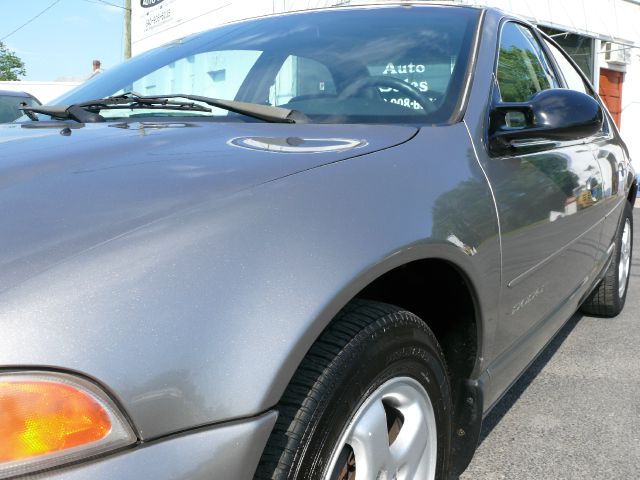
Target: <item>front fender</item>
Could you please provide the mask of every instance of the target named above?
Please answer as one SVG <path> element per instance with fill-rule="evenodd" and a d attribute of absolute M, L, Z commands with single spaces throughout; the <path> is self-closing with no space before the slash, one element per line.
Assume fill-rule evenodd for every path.
<path fill-rule="evenodd" d="M 4 333 L 0 337 L 0 365 L 7 369 L 38 366 L 77 371 L 106 385 L 130 416 L 143 440 L 203 425 L 254 415 L 275 406 L 304 355 L 335 314 L 373 279 L 402 264 L 425 258 L 440 258 L 457 265 L 473 285 L 483 326 L 481 343 L 487 356 L 496 319 L 500 274 L 500 252 L 497 219 L 488 183 L 476 160 L 464 124 L 423 129 L 409 142 L 386 150 L 313 169 L 261 185 L 151 223 L 84 252 L 2 294 L 0 313 Z"/>

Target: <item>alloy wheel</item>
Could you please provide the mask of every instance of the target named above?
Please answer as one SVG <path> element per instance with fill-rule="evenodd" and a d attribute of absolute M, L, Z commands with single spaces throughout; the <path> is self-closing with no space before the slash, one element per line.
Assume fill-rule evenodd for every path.
<path fill-rule="evenodd" d="M 437 435 L 434 409 L 426 391 L 416 380 L 408 377 L 397 377 L 386 382 L 373 392 L 355 414 L 343 433 L 331 457 L 330 467 L 324 480 L 352 480 L 356 478 L 370 480 L 410 480 L 416 478 L 431 480 L 435 478 L 437 454 Z"/>
<path fill-rule="evenodd" d="M 632 240 L 631 229 L 631 225 L 629 219 L 626 219 L 621 239 L 620 255 L 618 271 L 618 293 L 620 298 L 623 298 L 627 285 L 627 281 L 630 270 L 631 256 L 631 244 Z"/>

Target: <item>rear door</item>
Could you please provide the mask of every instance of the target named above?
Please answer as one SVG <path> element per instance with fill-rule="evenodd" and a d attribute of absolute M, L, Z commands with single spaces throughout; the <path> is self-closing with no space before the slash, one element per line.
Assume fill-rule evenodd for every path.
<path fill-rule="evenodd" d="M 603 248 L 601 261 L 605 262 L 612 250 L 612 246 L 622 212 L 624 202 L 626 202 L 625 189 L 625 180 L 628 174 L 628 167 L 625 161 L 625 155 L 615 134 L 614 127 L 611 120 L 615 119 L 616 111 L 610 111 L 613 119 L 606 118 L 601 132 L 594 137 L 590 145 L 603 176 L 602 187 L 602 198 L 600 215 L 605 218 L 603 228 L 601 241 Z M 588 94 L 597 99 L 597 96 L 592 88 L 586 81 L 575 65 L 568 59 L 566 55 L 552 43 L 545 39 L 546 46 L 553 57 L 565 81 L 565 87 Z M 604 87 L 601 80 L 600 92 L 607 91 L 608 87 Z"/>

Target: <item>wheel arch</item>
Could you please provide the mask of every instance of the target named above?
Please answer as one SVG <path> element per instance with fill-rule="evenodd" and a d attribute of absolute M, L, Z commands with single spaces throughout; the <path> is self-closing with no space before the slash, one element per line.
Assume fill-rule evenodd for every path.
<path fill-rule="evenodd" d="M 392 304 L 418 315 L 434 333 L 443 350 L 452 388 L 453 411 L 451 472 L 463 472 L 470 461 L 475 450 L 481 429 L 483 405 L 481 388 L 477 380 L 482 372 L 485 333 L 483 307 L 477 285 L 479 278 L 470 259 L 459 250 L 449 245 L 429 245 L 422 254 L 416 254 L 421 248 L 410 248 L 402 255 L 398 254 L 392 255 L 363 274 L 334 298 L 318 320 L 321 324 L 318 335 L 308 345 L 288 379 L 288 384 L 309 351 L 340 310 L 356 299 L 370 300 Z"/>
<path fill-rule="evenodd" d="M 310 349 L 341 309 L 356 299 L 372 300 L 390 304 L 403 308 L 420 317 L 434 333 L 445 354 L 451 374 L 459 378 L 478 378 L 482 372 L 486 337 L 484 312 L 493 306 L 484 305 L 477 287 L 482 276 L 470 258 L 452 245 L 429 244 L 431 245 L 407 247 L 406 251 L 393 253 L 372 266 L 336 292 L 333 298 L 329 299 L 312 324 L 313 336 L 304 338 L 295 356 L 295 368 L 291 369 L 291 363 L 287 370 L 294 372 Z M 464 358 L 456 357 L 462 346 L 466 347 Z M 453 311 L 446 311 L 448 302 L 452 304 Z M 463 332 L 455 328 L 462 327 Z M 293 377 L 293 372 L 286 379 Z"/>
<path fill-rule="evenodd" d="M 422 319 L 433 332 L 443 351 L 452 390 L 452 439 L 449 472 L 454 476 L 461 474 L 471 461 L 479 439 L 482 424 L 483 396 L 479 383 L 472 378 L 479 378 L 483 353 L 483 321 L 478 294 L 474 284 L 463 268 L 454 261 L 431 257 L 412 261 L 395 268 L 377 278 L 357 294 L 356 298 L 379 301 L 396 305 L 413 313 Z"/>
<path fill-rule="evenodd" d="M 395 305 L 405 309 L 419 316 L 434 333 L 444 352 L 452 379 L 469 378 L 479 367 L 478 361 L 481 356 L 482 323 L 476 291 L 464 270 L 451 261 L 433 257 L 411 261 L 394 268 L 379 276 L 356 294 L 354 298 L 378 301 Z"/>

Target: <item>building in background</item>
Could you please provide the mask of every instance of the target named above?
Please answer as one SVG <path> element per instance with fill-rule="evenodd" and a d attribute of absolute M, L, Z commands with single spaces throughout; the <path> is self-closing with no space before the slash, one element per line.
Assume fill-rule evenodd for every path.
<path fill-rule="evenodd" d="M 636 132 L 640 126 L 640 0 L 453 0 L 453 3 L 496 7 L 523 17 L 537 25 L 559 43 L 577 63 L 601 95 L 628 144 L 637 169 L 640 171 L 640 136 Z M 245 18 L 277 13 L 338 5 L 370 3 L 386 3 L 382 0 L 370 2 L 358 0 L 211 0 L 204 2 L 200 0 L 137 0 L 132 3 L 132 53 L 135 55 L 182 37 L 225 23 Z M 215 60 L 215 65 L 200 65 L 193 68 L 204 68 L 209 75 L 222 80 L 227 71 L 224 67 L 224 57 Z M 279 90 L 273 94 L 286 96 L 288 92 Z M 302 68 L 293 63 L 290 68 Z"/>
<path fill-rule="evenodd" d="M 132 5 L 131 28 L 132 55 L 136 55 L 172 40 L 205 30 L 221 24 L 241 19 L 283 12 L 325 7 L 349 3 L 348 0 L 186 0 L 133 0 Z"/>

